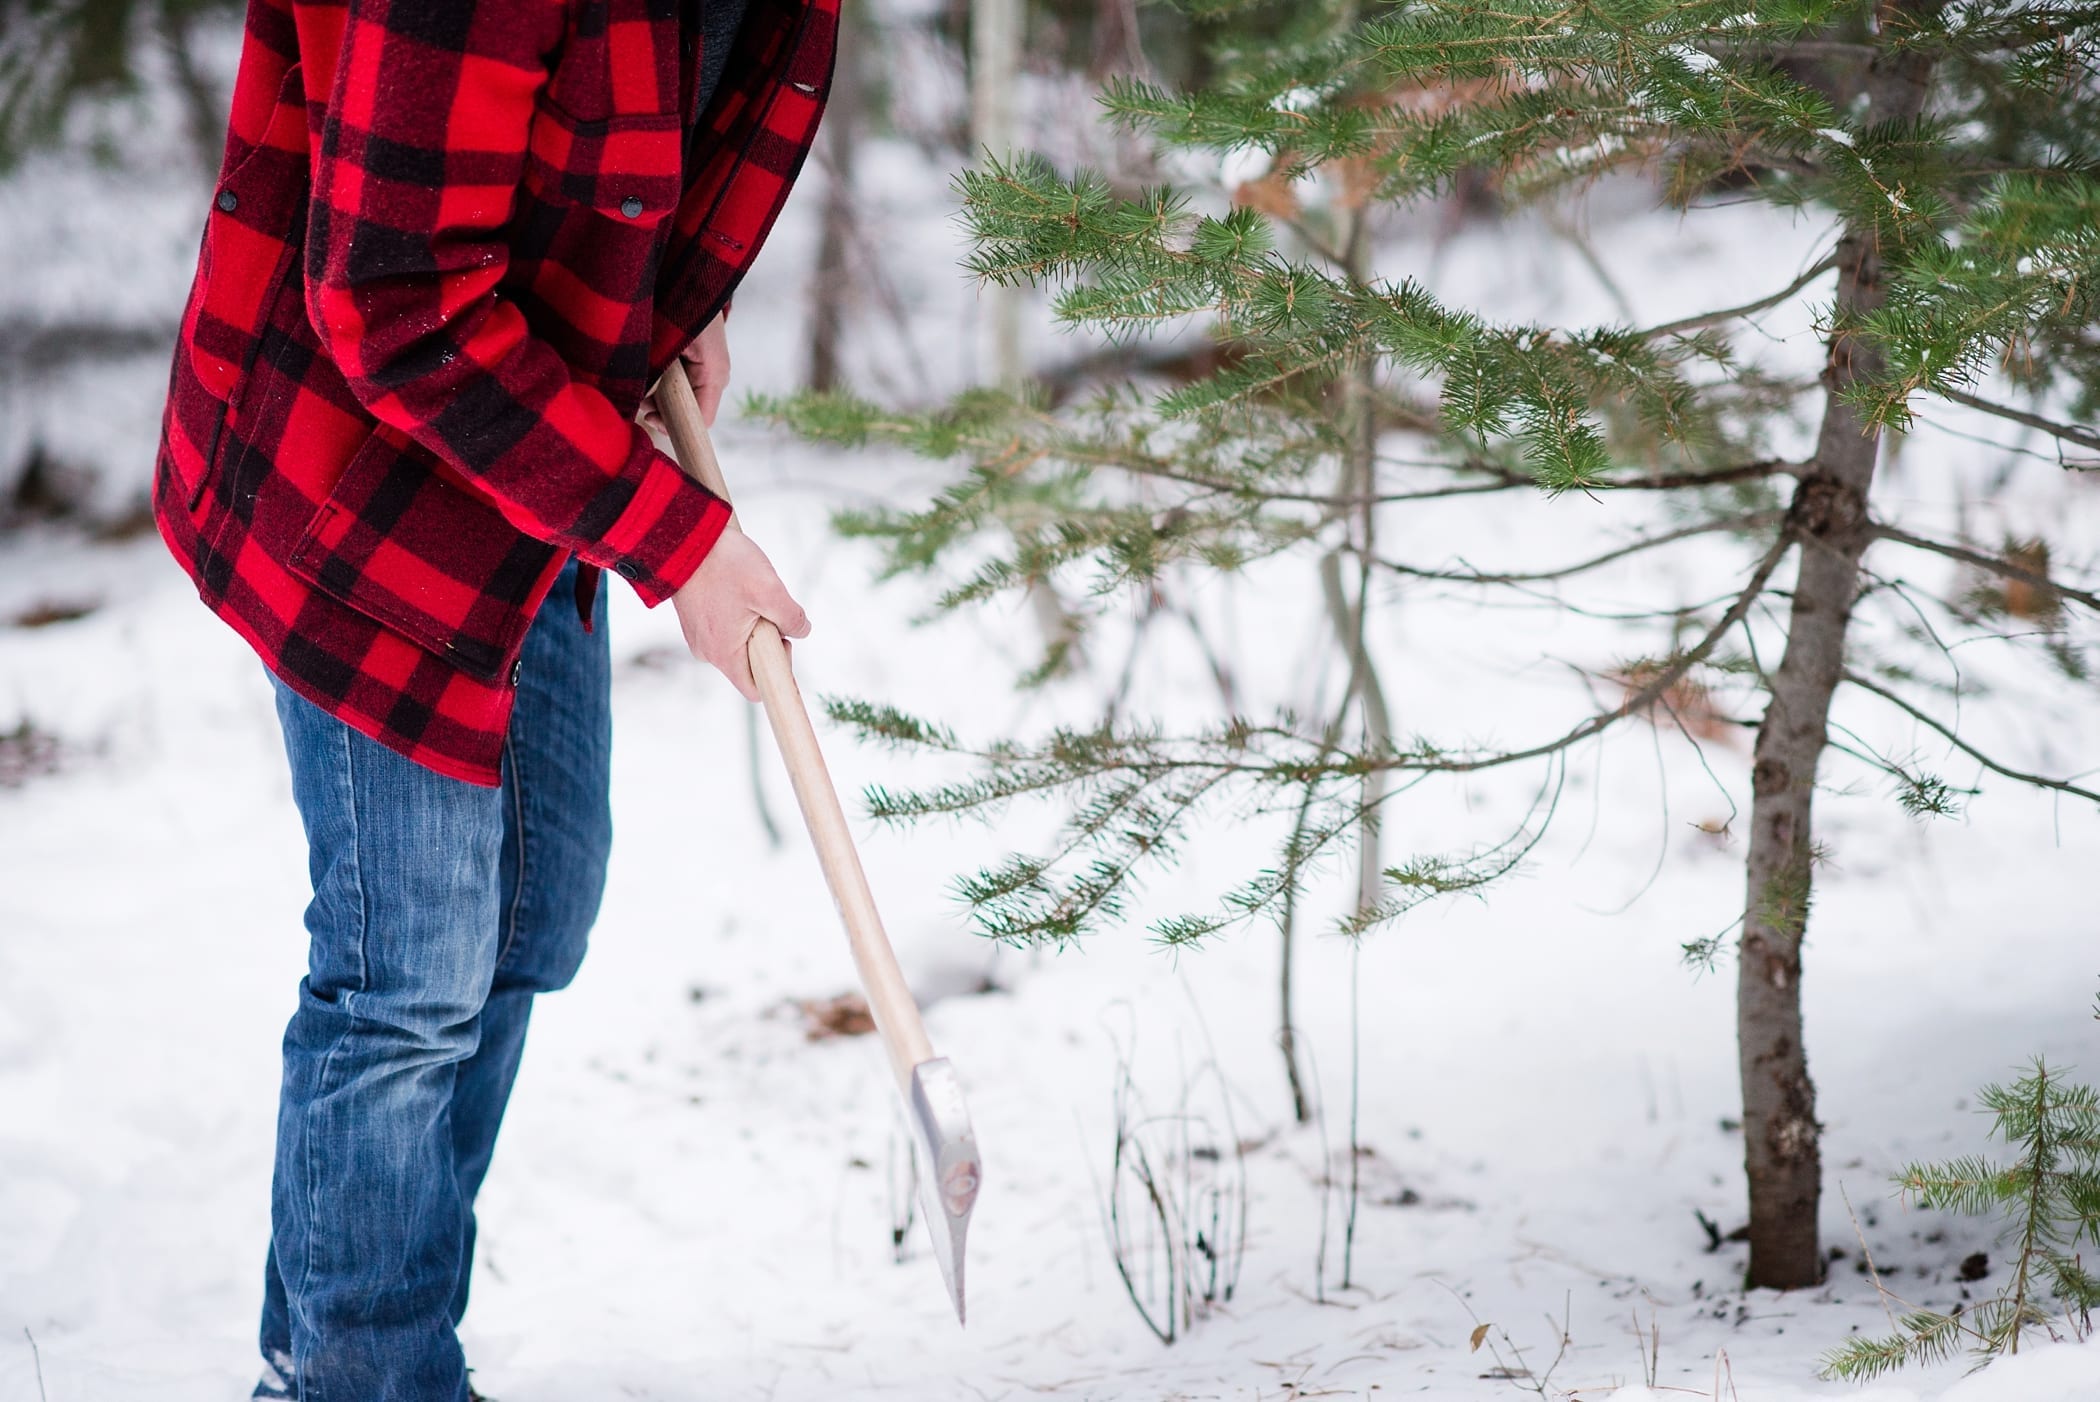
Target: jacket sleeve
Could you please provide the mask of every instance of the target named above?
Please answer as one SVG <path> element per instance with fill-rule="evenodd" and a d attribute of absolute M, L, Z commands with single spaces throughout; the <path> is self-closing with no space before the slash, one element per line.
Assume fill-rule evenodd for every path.
<path fill-rule="evenodd" d="M 510 262 L 504 233 L 522 177 L 535 101 L 564 21 L 561 0 L 347 0 L 326 116 L 314 151 L 306 278 L 309 316 L 322 344 L 368 411 L 441 457 L 524 532 L 628 578 L 649 606 L 664 600 L 692 575 L 729 520 L 729 506 L 693 481 L 599 390 L 580 380 L 499 288 Z"/>

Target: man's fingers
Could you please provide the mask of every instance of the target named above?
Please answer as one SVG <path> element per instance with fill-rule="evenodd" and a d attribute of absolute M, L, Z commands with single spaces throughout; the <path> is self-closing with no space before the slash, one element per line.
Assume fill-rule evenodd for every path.
<path fill-rule="evenodd" d="M 787 638 L 799 638 L 809 636 L 810 623 L 805 612 L 775 576 L 757 604 L 758 612 Z"/>
<path fill-rule="evenodd" d="M 728 379 L 726 365 L 717 364 L 713 359 L 696 359 L 688 361 L 687 373 L 705 424 L 712 429 L 718 415 Z"/>
<path fill-rule="evenodd" d="M 747 701 L 756 702 L 761 700 L 749 660 L 749 651 L 756 620 L 751 626 L 744 629 L 731 650 L 730 656 L 717 664 L 735 688 Z"/>
<path fill-rule="evenodd" d="M 704 559 L 698 571 L 675 593 L 675 605 L 693 653 L 722 673 L 746 700 L 762 699 L 750 665 L 750 643 L 762 620 L 788 639 L 809 636 L 809 618 L 787 590 L 761 549 L 739 531 L 725 533 Z"/>

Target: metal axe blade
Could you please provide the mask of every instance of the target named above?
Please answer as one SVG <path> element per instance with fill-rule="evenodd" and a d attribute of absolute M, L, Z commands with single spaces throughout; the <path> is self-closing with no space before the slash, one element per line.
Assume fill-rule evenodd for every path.
<path fill-rule="evenodd" d="M 909 1104 L 915 1148 L 921 1162 L 918 1186 L 921 1211 L 934 1241 L 938 1263 L 959 1322 L 965 1321 L 965 1255 L 967 1230 L 981 1179 L 981 1162 L 960 1083 L 947 1058 L 934 1058 L 913 1067 Z"/>

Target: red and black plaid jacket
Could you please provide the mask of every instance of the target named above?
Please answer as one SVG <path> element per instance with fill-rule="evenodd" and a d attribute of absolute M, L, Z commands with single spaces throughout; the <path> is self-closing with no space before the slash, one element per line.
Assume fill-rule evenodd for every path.
<path fill-rule="evenodd" d="M 175 355 L 154 490 L 160 530 L 204 598 L 290 686 L 348 723 L 436 771 L 481 784 L 497 783 L 520 649 L 531 618 L 569 556 L 620 573 L 653 606 L 689 578 L 726 524 L 728 508 L 682 474 L 632 419 L 646 389 L 722 307 L 768 233 L 814 138 L 832 72 L 839 0 L 752 0 L 689 170 L 686 137 L 697 75 L 675 0 L 251 0 L 227 146 Z"/>

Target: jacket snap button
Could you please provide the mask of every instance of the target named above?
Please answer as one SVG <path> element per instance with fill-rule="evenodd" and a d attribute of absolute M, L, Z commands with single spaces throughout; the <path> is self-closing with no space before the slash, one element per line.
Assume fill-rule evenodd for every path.
<path fill-rule="evenodd" d="M 522 672 L 522 658 L 514 661 L 510 674 L 510 685 L 515 688 L 519 685 Z"/>
<path fill-rule="evenodd" d="M 624 216 L 630 219 L 638 218 L 644 209 L 643 201 L 638 197 L 630 195 L 621 202 L 620 209 Z"/>
<path fill-rule="evenodd" d="M 640 574 L 639 566 L 627 561 L 620 561 L 613 567 L 622 577 L 632 581 L 638 578 Z"/>
<path fill-rule="evenodd" d="M 239 199 L 231 189 L 223 189 L 217 194 L 216 201 L 217 207 L 223 212 L 231 212 L 236 209 Z"/>

